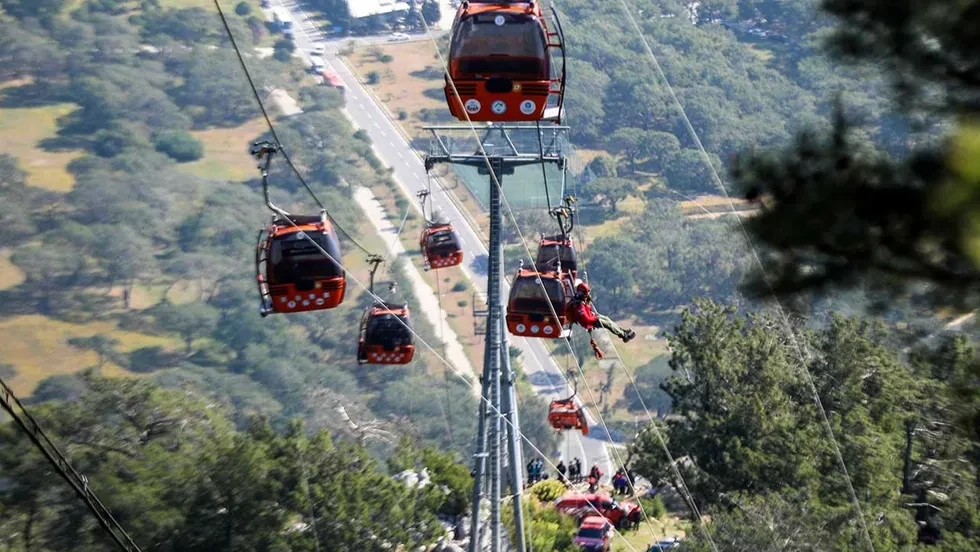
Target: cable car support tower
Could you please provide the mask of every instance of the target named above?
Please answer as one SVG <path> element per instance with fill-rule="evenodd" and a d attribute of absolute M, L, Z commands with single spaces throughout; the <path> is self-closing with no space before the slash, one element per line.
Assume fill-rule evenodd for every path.
<path fill-rule="evenodd" d="M 423 160 L 427 174 L 437 164 L 444 163 L 473 167 L 481 174 L 488 176 L 490 225 L 487 300 L 488 307 L 483 370 L 481 375 L 482 397 L 478 410 L 478 427 L 474 455 L 474 487 L 469 552 L 479 552 L 486 527 L 480 528 L 481 499 L 486 498 L 489 504 L 490 552 L 500 552 L 502 540 L 500 507 L 502 480 L 509 487 L 507 495 L 512 499 L 516 539 L 510 548 L 519 552 L 526 552 L 523 514 L 521 501 L 523 486 L 523 458 L 515 386 L 515 374 L 511 367 L 508 339 L 504 319 L 506 296 L 503 292 L 503 255 L 501 193 L 506 175 L 513 175 L 519 166 L 555 163 L 564 172 L 568 126 L 551 125 L 543 126 L 494 123 L 475 127 L 468 125 L 440 125 L 424 127 L 431 133 L 430 150 Z"/>

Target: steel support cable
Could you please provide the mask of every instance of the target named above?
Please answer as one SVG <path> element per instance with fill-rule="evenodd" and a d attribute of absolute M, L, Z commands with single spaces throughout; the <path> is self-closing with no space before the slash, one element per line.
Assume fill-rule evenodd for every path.
<path fill-rule="evenodd" d="M 293 162 L 282 145 L 271 119 L 258 92 L 239 47 L 234 37 L 218 0 L 213 0 L 227 35 L 236 54 L 254 97 L 259 106 L 266 123 L 278 149 L 281 153 L 292 171 L 312 198 L 319 208 L 323 210 L 336 228 L 350 241 L 365 253 L 372 253 L 362 245 L 339 224 L 327 210 Z"/>
<path fill-rule="evenodd" d="M 500 196 L 509 213 L 522 244 L 529 258 L 533 258 L 522 233 L 497 176 L 480 137 L 468 113 L 463 110 L 467 122 L 477 140 L 480 152 L 493 182 L 500 192 Z M 424 18 L 419 13 L 419 18 L 435 48 L 437 56 L 441 63 L 447 79 L 452 88 L 457 101 L 462 102 L 455 83 L 448 71 L 448 65 Z M 598 403 L 581 366 L 577 358 L 575 360 L 593 406 L 596 410 L 596 415 L 607 435 L 611 435 L 599 408 Z M 717 552 L 717 548 L 710 536 L 704 528 L 700 513 L 694 506 L 693 510 L 714 551 Z M 654 531 L 652 523 L 644 510 L 634 485 L 633 492 L 641 512 L 648 523 L 652 531 Z M 615 447 L 609 447 L 619 464 L 624 465 L 621 457 Z M 555 319 L 560 319 L 549 299 L 547 302 Z M 538 279 L 539 284 L 546 297 L 549 297 L 547 290 L 542 282 Z M 666 442 L 661 437 L 661 441 L 669 457 L 670 453 L 666 449 Z M 571 350 L 571 342 L 565 337 L 566 343 Z M 688 493 L 688 499 L 693 506 L 693 498 Z M 683 482 L 683 478 L 677 470 L 676 474 Z M 563 375 L 567 385 L 569 380 Z M 682 488 L 686 490 L 686 484 L 682 484 Z"/>
<path fill-rule="evenodd" d="M 467 122 L 477 140 L 480 152 L 483 157 L 492 180 L 500 192 L 500 196 L 507 209 L 514 224 L 523 247 L 529 258 L 533 258 L 504 192 L 494 170 L 474 124 L 470 119 L 468 113 L 464 110 Z M 607 435 L 611 435 L 602 415 L 593 391 L 585 375 L 581 365 L 576 356 L 575 361 L 588 393 L 593 406 L 596 410 L 596 415 Z M 447 64 L 426 22 L 420 17 L 427 34 L 435 47 L 437 56 L 443 66 L 447 79 L 452 87 L 457 100 L 462 103 L 454 81 L 449 73 Z M 655 532 L 652 523 L 644 510 L 634 485 L 633 492 L 638 505 L 652 532 Z M 688 491 L 688 498 L 690 502 L 702 528 L 701 517 Z M 609 447 L 620 465 L 624 465 L 622 458 L 615 447 Z M 552 314 L 557 321 L 559 318 L 551 302 L 547 301 Z M 539 284 L 546 297 L 550 296 L 539 278 Z M 709 534 L 704 530 L 713 549 L 718 552 Z M 686 484 L 683 484 L 683 479 L 678 470 L 677 475 L 682 482 L 682 488 L 686 490 Z M 565 337 L 566 343 L 570 350 L 573 344 Z M 670 451 L 666 449 L 665 441 L 661 438 L 662 443 L 668 456 Z M 567 386 L 569 380 L 562 374 Z"/>
<path fill-rule="evenodd" d="M 769 276 L 754 244 L 741 218 L 736 211 L 734 204 L 728 191 L 714 167 L 698 135 L 647 40 L 631 11 L 624 0 L 619 0 L 620 5 L 637 33 L 658 75 L 663 82 L 681 116 L 687 130 L 699 151 L 712 176 L 713 181 L 726 197 L 732 212 L 736 214 L 739 227 L 764 277 L 771 298 L 774 302 L 788 333 L 789 339 L 796 352 L 819 413 L 832 444 L 837 461 L 844 475 L 850 499 L 858 515 L 858 520 L 868 549 L 874 552 L 875 548 L 868 529 L 861 506 L 848 471 L 838 442 L 807 365 L 811 360 L 809 352 L 805 345 L 801 346 L 798 340 L 787 315 L 772 286 Z"/>
<path fill-rule="evenodd" d="M 433 347 L 408 324 L 396 317 L 396 322 L 407 330 L 427 349 L 444 364 L 450 368 L 470 389 L 479 393 L 479 389 L 458 369 Z M 499 409 L 480 393 L 480 398 L 492 412 L 506 424 L 539 455 L 557 472 L 557 466 L 521 431 L 513 425 Z M 308 241 L 326 258 L 341 267 L 346 275 L 373 298 L 377 301 L 383 301 L 360 280 L 341 264 L 317 242 L 304 232 L 303 237 Z M 614 532 L 624 538 L 624 542 L 632 551 L 636 552 L 636 548 L 629 544 L 618 530 L 614 528 Z M 301 228 L 287 215 L 283 218 L 295 228 Z M 601 516 L 600 511 L 591 504 L 591 509 Z"/>
<path fill-rule="evenodd" d="M 681 475 L 661 433 L 654 423 L 654 418 L 644 403 L 640 395 L 641 405 L 658 438 L 659 443 L 667 455 L 674 475 L 683 487 L 682 494 L 689 503 L 691 508 L 700 520 L 702 516 L 684 479 Z M 614 340 L 610 340 L 619 362 L 635 392 L 639 395 L 639 390 L 622 357 L 615 345 Z M 698 201 L 668 188 L 670 192 L 675 193 L 691 201 L 707 214 L 712 214 Z M 577 232 L 580 243 L 584 244 L 584 233 L 581 226 L 577 226 Z M 712 547 L 717 551 L 710 534 L 703 532 L 708 538 Z M 716 480 L 710 473 L 701 469 L 704 474 Z M 775 528 L 769 526 L 770 532 Z M 575 337 L 573 332 L 572 339 Z"/>
<path fill-rule="evenodd" d="M 88 485 L 88 478 L 76 471 L 69 461 L 52 441 L 48 437 L 41 427 L 5 382 L 0 377 L 0 403 L 58 473 L 84 502 L 99 524 L 109 535 L 120 549 L 129 552 L 141 552 L 141 550 Z"/>
<path fill-rule="evenodd" d="M 279 149 L 283 154 L 287 162 L 320 207 L 326 211 L 322 204 L 312 191 L 301 174 L 289 158 L 275 133 L 274 128 L 255 87 L 236 42 L 231 32 L 226 19 L 218 3 L 218 0 L 214 0 L 217 9 L 221 18 L 226 31 L 239 59 L 239 60 L 251 87 L 256 100 L 262 111 L 267 123 Z M 399 319 L 398 321 L 403 325 L 440 359 L 454 370 L 468 385 L 469 383 L 462 374 L 445 359 L 440 355 L 427 343 L 409 326 Z M 337 228 L 365 253 L 372 254 L 368 250 L 361 245 L 355 240 L 338 224 L 330 217 Z M 308 236 L 303 236 L 312 243 L 329 259 L 330 259 L 339 266 L 343 267 L 343 265 L 326 252 L 322 247 Z M 544 457 L 543 453 L 521 432 L 517 430 L 518 434 L 536 451 Z M 488 406 L 497 413 L 505 423 L 510 423 L 501 413 L 488 402 Z M 345 273 L 351 276 L 351 278 L 363 288 L 363 284 L 344 268 Z M 284 212 L 282 216 L 295 227 L 299 227 Z M 379 301 L 383 301 L 376 295 L 372 291 L 368 290 L 370 295 Z M 545 458 L 551 465 L 557 469 L 555 465 Z M 636 551 L 631 545 L 630 549 Z"/>

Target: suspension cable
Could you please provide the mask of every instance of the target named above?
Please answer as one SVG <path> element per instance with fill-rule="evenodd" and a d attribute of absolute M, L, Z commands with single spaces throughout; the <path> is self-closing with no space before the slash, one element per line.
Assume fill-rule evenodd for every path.
<path fill-rule="evenodd" d="M 516 229 L 522 245 L 529 258 L 533 258 L 505 194 L 480 137 L 468 113 L 463 110 L 467 122 L 477 141 L 479 152 L 483 157 L 484 161 L 494 185 L 498 188 L 502 200 L 515 224 Z M 446 78 L 453 90 L 456 99 L 460 104 L 462 101 L 455 83 L 449 72 L 447 63 L 424 18 L 418 15 L 431 41 L 435 47 L 437 57 L 442 65 Z M 685 493 L 695 515 L 714 552 L 718 552 L 713 540 L 705 527 L 700 513 L 677 467 L 673 466 L 676 477 L 682 482 L 680 488 Z M 591 402 L 596 409 L 596 415 L 607 435 L 611 435 L 599 408 L 598 403 L 585 375 L 581 365 L 576 357 L 576 363 L 590 397 Z M 640 509 L 653 531 L 652 521 L 646 515 L 634 486 L 633 491 Z M 621 466 L 625 464 L 615 447 L 609 447 L 612 453 Z M 554 319 L 559 319 L 554 307 L 549 299 L 548 304 Z M 547 290 L 539 277 L 539 285 L 547 297 Z M 565 336 L 565 343 L 571 348 L 570 340 Z M 661 442 L 666 450 L 666 441 L 661 438 Z M 658 433 L 660 429 L 653 427 Z"/>
<path fill-rule="evenodd" d="M 327 210 L 293 162 L 283 147 L 270 117 L 258 92 L 236 40 L 233 35 L 224 13 L 221 8 L 218 0 L 213 0 L 227 35 L 236 54 L 254 97 L 259 106 L 260 110 L 278 149 L 282 154 L 287 164 L 320 209 L 324 211 L 333 224 L 344 236 L 366 254 L 372 253 L 362 245 L 337 222 Z"/>
<path fill-rule="evenodd" d="M 625 0 L 618 1 L 640 39 L 658 75 L 665 85 L 679 113 L 690 136 L 695 143 L 712 176 L 712 180 L 725 196 L 733 213 L 735 213 L 739 227 L 764 277 L 771 298 L 775 304 L 788 334 L 789 339 L 798 357 L 823 423 L 828 434 L 838 463 L 845 477 L 849 497 L 856 511 L 860 527 L 868 549 L 874 552 L 875 548 L 858 498 L 836 437 L 819 395 L 808 366 L 811 359 L 808 348 L 800 345 L 784 308 L 776 295 L 767 271 L 749 234 L 741 218 L 736 211 L 735 206 L 728 191 L 714 167 L 699 137 L 660 64 Z"/>
<path fill-rule="evenodd" d="M 129 552 L 142 552 L 128 534 L 120 525 L 108 509 L 89 486 L 87 477 L 76 471 L 69 461 L 49 438 L 35 419 L 16 396 L 8 385 L 0 377 L 0 403 L 56 471 L 69 485 L 82 500 L 100 525 L 122 551 Z"/>
<path fill-rule="evenodd" d="M 305 233 L 303 233 L 304 238 L 311 242 L 319 251 L 329 259 L 342 268 L 346 274 L 360 286 L 368 291 L 375 300 L 383 302 L 372 290 L 367 290 L 361 282 L 337 260 L 332 257 L 322 246 Z M 471 389 L 476 390 L 475 386 L 470 383 L 463 375 L 442 356 L 439 354 L 407 324 L 402 321 L 398 318 L 396 318 L 399 324 L 404 326 L 441 360 L 448 366 L 465 382 L 470 385 Z M 510 424 L 525 441 L 553 467 L 557 470 L 556 465 L 539 450 L 523 433 L 518 430 L 500 413 L 499 409 L 495 408 L 489 401 L 480 394 L 481 400 L 485 401 L 490 409 L 495 411 L 500 418 L 506 423 Z M 237 46 L 231 33 L 223 13 L 218 4 L 218 0 L 214 0 L 220 16 L 230 39 L 235 49 L 247 77 L 251 84 L 251 79 Z M 294 227 L 299 228 L 299 226 L 294 222 L 290 216 L 283 214 L 282 217 Z M 253 91 L 256 99 L 262 109 L 265 114 L 265 110 L 259 96 L 254 90 L 253 84 Z M 352 241 L 365 252 L 372 255 L 367 249 L 351 238 Z M 489 160 L 486 155 L 481 142 L 480 146 L 489 167 Z M 292 164 L 289 164 L 302 181 L 302 177 Z M 428 27 L 423 18 L 423 22 L 431 39 L 431 32 L 428 31 Z M 271 122 L 267 117 L 267 122 L 271 131 L 273 128 Z M 285 158 L 285 152 L 280 143 L 278 148 L 283 152 Z M 629 548 L 635 552 L 635 548 L 630 545 Z M 476 133 L 475 126 L 472 130 Z M 338 224 L 337 227 L 344 231 Z M 598 514 L 600 512 L 593 507 Z M 344 234 L 349 236 L 345 231 Z M 606 431 L 608 435 L 608 427 Z M 497 182 L 498 187 L 500 182 Z M 496 182 L 496 175 L 494 179 Z M 455 84 L 453 86 L 455 90 Z"/>
<path fill-rule="evenodd" d="M 407 323 L 396 316 L 395 321 L 402 326 L 440 361 L 451 369 L 458 378 L 474 392 L 501 421 L 507 425 L 553 468 L 557 471 L 557 467 L 544 452 L 540 449 L 496 407 L 490 402 L 489 398 L 483 397 L 476 385 L 433 347 Z M 383 301 L 372 292 L 363 282 L 341 264 L 315 240 L 307 234 L 303 232 L 303 238 L 310 242 L 327 259 L 342 267 L 345 274 L 357 285 L 377 301 Z M 617 529 L 613 528 L 614 532 L 624 538 L 624 542 L 633 552 L 637 552 L 636 550 Z M 301 227 L 288 216 L 283 218 L 295 228 Z M 601 512 L 592 504 L 588 506 L 600 516 Z"/>

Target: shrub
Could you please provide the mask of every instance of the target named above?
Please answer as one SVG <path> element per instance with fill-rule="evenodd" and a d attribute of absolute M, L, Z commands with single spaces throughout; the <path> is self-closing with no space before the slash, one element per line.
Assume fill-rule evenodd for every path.
<path fill-rule="evenodd" d="M 399 109 L 398 114 L 398 119 L 401 120 L 406 120 L 408 116 L 408 115 L 407 111 L 403 109 Z"/>
<path fill-rule="evenodd" d="M 392 56 L 388 54 L 381 54 L 383 55 L 379 56 L 379 60 L 383 63 L 389 63 L 393 61 L 393 56 Z"/>
<path fill-rule="evenodd" d="M 359 129 L 352 135 L 356 139 L 367 143 L 371 142 L 369 135 L 365 129 Z"/>
<path fill-rule="evenodd" d="M 202 157 L 203 153 L 203 148 L 202 143 L 185 131 L 173 131 L 162 133 L 156 137 L 155 142 L 156 150 L 167 155 L 175 160 L 179 162 L 187 162 L 194 161 Z"/>
<path fill-rule="evenodd" d="M 565 494 L 566 488 L 564 484 L 555 479 L 541 480 L 531 487 L 530 494 L 543 503 L 549 503 L 557 499 Z"/>
<path fill-rule="evenodd" d="M 367 84 L 372 85 L 378 84 L 380 77 L 377 71 L 370 71 L 367 75 Z"/>
<path fill-rule="evenodd" d="M 663 517 L 666 513 L 666 508 L 660 496 L 658 496 L 651 498 L 642 497 L 639 499 L 642 506 L 643 512 L 648 519 L 658 519 Z"/>
<path fill-rule="evenodd" d="M 240 1 L 235 7 L 235 13 L 240 16 L 244 17 L 249 15 L 251 13 L 252 9 L 251 5 L 244 1 Z"/>
<path fill-rule="evenodd" d="M 466 300 L 461 300 L 457 302 L 457 305 L 460 307 L 465 307 L 468 305 L 468 301 Z"/>
<path fill-rule="evenodd" d="M 0 364 L 0 377 L 7 380 L 11 379 L 17 375 L 17 371 L 13 365 L 7 364 Z"/>
<path fill-rule="evenodd" d="M 453 285 L 454 286 L 450 289 L 454 292 L 463 292 L 467 290 L 468 288 L 467 284 L 463 281 L 460 281 Z"/>

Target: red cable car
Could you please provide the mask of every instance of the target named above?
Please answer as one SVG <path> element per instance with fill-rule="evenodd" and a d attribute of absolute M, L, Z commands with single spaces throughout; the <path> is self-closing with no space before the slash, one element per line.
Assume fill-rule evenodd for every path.
<path fill-rule="evenodd" d="M 342 257 L 335 230 L 324 212 L 317 216 L 289 216 L 296 226 L 281 218 L 274 217 L 269 227 L 260 231 L 258 235 L 256 255 L 256 267 L 258 287 L 260 295 L 260 312 L 263 317 L 273 313 L 291 313 L 335 308 L 343 301 L 346 287 L 346 272 L 340 264 Z M 327 252 L 332 259 L 323 254 L 320 248 Z"/>
<path fill-rule="evenodd" d="M 428 223 L 423 231 L 420 240 L 420 247 L 424 260 L 424 267 L 426 271 L 432 268 L 445 268 L 460 265 L 463 261 L 463 253 L 461 247 L 461 242 L 457 232 L 450 223 Z"/>
<path fill-rule="evenodd" d="M 536 266 L 539 271 L 556 271 L 560 261 L 562 276 L 570 276 L 573 282 L 578 276 L 577 257 L 572 239 L 566 236 L 557 235 L 553 236 L 542 236 L 538 247 L 536 259 Z"/>
<path fill-rule="evenodd" d="M 555 338 L 567 335 L 566 329 L 569 324 L 565 313 L 567 305 L 574 296 L 573 281 L 553 270 L 547 271 L 528 270 L 521 267 L 511 286 L 506 316 L 507 327 L 511 334 L 526 337 Z"/>
<path fill-rule="evenodd" d="M 573 397 L 566 399 L 554 400 L 550 403 L 548 417 L 548 421 L 553 428 L 559 431 L 573 429 L 581 431 L 583 435 L 588 435 L 589 429 L 583 409 L 574 402 Z"/>
<path fill-rule="evenodd" d="M 451 114 L 458 119 L 471 121 L 528 122 L 544 120 L 560 122 L 565 89 L 565 53 L 563 35 L 556 11 L 552 10 L 555 30 L 549 29 L 539 2 L 465 1 L 459 7 L 453 24 L 448 74 L 446 78 L 445 93 Z M 556 67 L 552 55 L 553 49 L 561 53 L 561 67 Z"/>
<path fill-rule="evenodd" d="M 360 324 L 357 358 L 359 364 L 401 365 L 409 363 L 413 359 L 415 350 L 408 305 L 390 306 L 377 301 L 373 306 L 365 311 Z"/>

